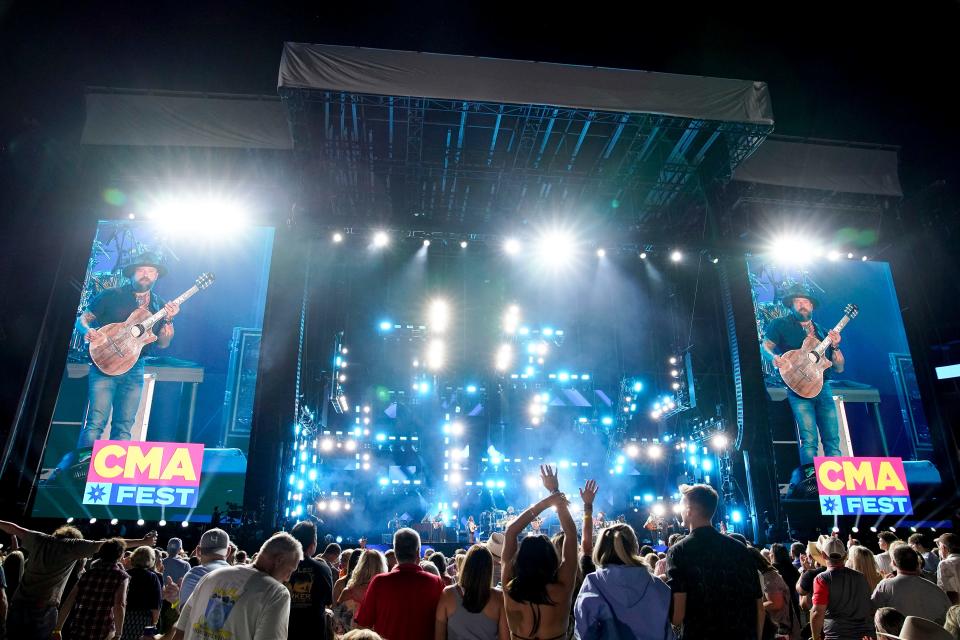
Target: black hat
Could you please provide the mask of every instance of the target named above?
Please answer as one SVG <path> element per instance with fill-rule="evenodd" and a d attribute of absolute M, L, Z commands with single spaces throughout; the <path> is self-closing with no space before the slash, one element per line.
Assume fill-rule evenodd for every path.
<path fill-rule="evenodd" d="M 795 297 L 800 297 L 805 298 L 810 300 L 814 308 L 818 307 L 819 303 L 817 299 L 811 291 L 802 285 L 794 285 L 782 294 L 781 299 L 781 303 L 788 308 L 792 308 L 792 303 Z"/>
<path fill-rule="evenodd" d="M 159 255 L 153 252 L 144 252 L 134 258 L 130 264 L 126 265 L 123 269 L 123 275 L 128 278 L 132 278 L 137 268 L 147 266 L 156 268 L 158 272 L 158 278 L 166 275 L 167 269 L 163 261 Z"/>

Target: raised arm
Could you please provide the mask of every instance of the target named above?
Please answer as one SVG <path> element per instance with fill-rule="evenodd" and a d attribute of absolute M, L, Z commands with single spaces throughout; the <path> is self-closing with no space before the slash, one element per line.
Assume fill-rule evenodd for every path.
<path fill-rule="evenodd" d="M 0 520 L 0 530 L 1 530 L 9 535 L 23 537 L 28 534 L 33 532 L 18 525 L 12 522 L 4 521 Z"/>
<path fill-rule="evenodd" d="M 558 569 L 558 579 L 566 587 L 572 589 L 574 585 L 579 562 L 577 550 L 577 535 L 576 526 L 565 500 L 557 504 L 557 512 L 564 535 L 564 541 L 562 549 L 560 565 Z"/>
<path fill-rule="evenodd" d="M 545 486 L 551 494 L 533 505 L 521 513 L 508 527 L 505 533 L 505 540 L 502 561 L 501 581 L 505 585 L 512 579 L 513 563 L 518 548 L 517 539 L 520 533 L 542 512 L 552 506 L 556 506 L 567 501 L 565 496 L 559 492 L 556 472 L 547 465 L 541 465 L 541 478 Z"/>
<path fill-rule="evenodd" d="M 591 556 L 593 548 L 593 524 L 592 517 L 594 500 L 598 489 L 598 485 L 596 481 L 591 479 L 586 482 L 584 488 L 580 489 L 580 493 L 583 503 L 583 521 L 582 542 L 581 549 L 584 555 Z"/>

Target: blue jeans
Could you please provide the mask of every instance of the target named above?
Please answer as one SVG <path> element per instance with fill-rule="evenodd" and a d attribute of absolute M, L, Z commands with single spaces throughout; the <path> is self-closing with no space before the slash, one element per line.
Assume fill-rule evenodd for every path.
<path fill-rule="evenodd" d="M 132 427 L 135 421 L 143 386 L 144 366 L 141 359 L 129 371 L 121 375 L 111 376 L 102 373 L 95 366 L 91 364 L 88 382 L 88 415 L 84 426 L 79 435 L 77 449 L 92 447 L 95 441 L 100 439 L 112 410 L 111 440 L 130 440 Z"/>
<path fill-rule="evenodd" d="M 812 464 L 818 451 L 818 426 L 825 456 L 841 456 L 838 418 L 830 383 L 825 381 L 821 392 L 813 398 L 808 399 L 799 396 L 787 388 L 787 398 L 798 426 L 800 442 L 800 465 Z"/>

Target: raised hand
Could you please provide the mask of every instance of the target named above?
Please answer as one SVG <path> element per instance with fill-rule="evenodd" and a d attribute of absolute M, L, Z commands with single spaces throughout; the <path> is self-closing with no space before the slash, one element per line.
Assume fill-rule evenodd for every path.
<path fill-rule="evenodd" d="M 559 491 L 559 482 L 556 470 L 549 465 L 540 465 L 541 480 L 545 488 L 552 493 Z"/>
<path fill-rule="evenodd" d="M 598 483 L 594 480 L 591 479 L 586 482 L 584 487 L 580 489 L 580 495 L 585 507 L 593 505 L 598 489 Z"/>

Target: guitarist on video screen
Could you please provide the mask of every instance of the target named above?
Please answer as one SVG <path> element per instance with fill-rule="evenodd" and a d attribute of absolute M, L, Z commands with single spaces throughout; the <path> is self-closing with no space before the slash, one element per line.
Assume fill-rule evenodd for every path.
<path fill-rule="evenodd" d="M 800 349 L 807 336 L 814 336 L 818 341 L 829 337 L 830 345 L 823 354 L 834 365 L 824 371 L 823 389 L 813 398 L 802 397 L 787 387 L 787 397 L 799 429 L 801 465 L 812 464 L 818 450 L 818 428 L 825 456 L 841 456 L 838 417 L 829 380 L 830 372 L 843 373 L 845 363 L 844 356 L 838 348 L 841 340 L 840 333 L 834 330 L 827 332 L 818 324 L 813 321 L 813 312 L 819 303 L 812 293 L 804 287 L 798 285 L 786 290 L 780 302 L 791 311 L 787 315 L 774 319 L 767 325 L 762 346 L 763 355 L 779 369 L 787 364 L 780 355 L 791 350 Z"/>
<path fill-rule="evenodd" d="M 87 342 L 98 339 L 100 334 L 95 327 L 126 320 L 133 311 L 142 306 L 152 314 L 164 308 L 167 316 L 152 327 L 157 337 L 156 346 L 162 349 L 169 347 L 174 335 L 174 328 L 171 320 L 179 311 L 179 305 L 173 302 L 165 303 L 152 291 L 158 279 L 166 275 L 167 269 L 156 254 L 147 252 L 136 257 L 132 263 L 123 269 L 123 275 L 131 281 L 120 287 L 105 290 L 93 299 L 77 320 L 77 328 Z M 100 438 L 112 411 L 111 440 L 129 440 L 138 409 L 144 378 L 143 352 L 139 360 L 128 372 L 118 375 L 106 375 L 91 363 L 88 381 L 89 386 L 88 397 L 89 407 L 86 421 L 78 439 L 77 449 L 89 448 Z"/>

